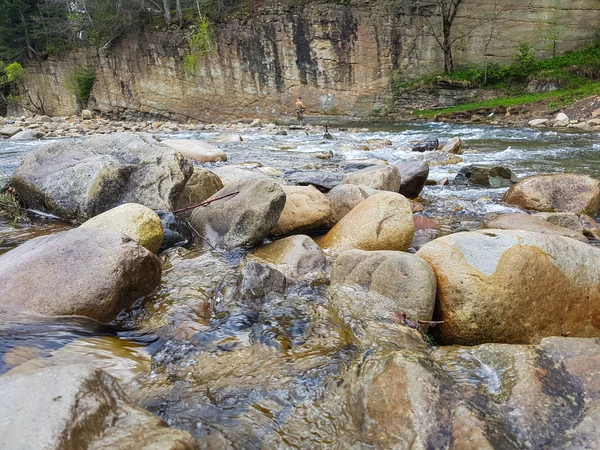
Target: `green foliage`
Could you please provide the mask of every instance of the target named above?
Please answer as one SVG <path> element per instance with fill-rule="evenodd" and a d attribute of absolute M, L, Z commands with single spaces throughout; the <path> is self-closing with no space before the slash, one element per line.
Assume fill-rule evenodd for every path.
<path fill-rule="evenodd" d="M 190 74 L 196 71 L 200 56 L 206 54 L 211 53 L 215 51 L 213 30 L 212 25 L 209 19 L 205 17 L 199 17 L 196 21 L 194 29 L 187 36 L 189 46 L 187 55 L 184 56 L 183 67 L 186 72 Z"/>
<path fill-rule="evenodd" d="M 538 68 L 538 63 L 535 54 L 535 50 L 529 43 L 520 43 L 516 53 L 513 57 L 513 63 L 509 68 L 507 73 L 514 78 L 519 79 L 525 79 Z"/>
<path fill-rule="evenodd" d="M 25 69 L 23 68 L 21 64 L 17 62 L 14 62 L 9 64 L 4 67 L 2 77 L 5 77 L 6 83 L 11 84 L 18 83 L 16 82 L 22 81 L 26 73 Z"/>
<path fill-rule="evenodd" d="M 78 68 L 75 72 L 69 79 L 66 88 L 70 91 L 81 101 L 85 104 L 87 103 L 91 95 L 95 81 L 95 68 L 87 66 Z"/>

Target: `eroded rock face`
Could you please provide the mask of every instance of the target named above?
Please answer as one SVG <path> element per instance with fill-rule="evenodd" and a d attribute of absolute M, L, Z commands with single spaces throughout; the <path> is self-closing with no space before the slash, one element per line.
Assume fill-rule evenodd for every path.
<path fill-rule="evenodd" d="M 117 134 L 97 136 L 81 141 L 62 141 L 47 145 L 27 154 L 10 181 L 21 201 L 29 207 L 49 212 L 68 220 L 84 221 L 123 203 L 138 203 L 155 210 L 173 210 L 178 199 L 193 171 L 193 164 L 166 146 L 161 144 L 149 135 L 118 133 Z"/>
<path fill-rule="evenodd" d="M 320 248 L 310 237 L 302 235 L 294 235 L 274 242 L 256 249 L 248 255 L 249 259 L 270 265 L 282 272 L 291 279 L 296 280 L 304 279 L 309 276 L 324 274 L 326 261 L 325 256 Z"/>
<path fill-rule="evenodd" d="M 364 320 L 366 317 L 384 319 L 389 319 L 402 312 L 406 313 L 407 317 L 414 320 L 430 321 L 433 315 L 436 293 L 436 279 L 432 269 L 423 259 L 408 253 L 393 251 L 374 251 L 350 250 L 340 254 L 336 259 L 331 274 L 331 290 L 336 307 L 349 309 Z"/>
<path fill-rule="evenodd" d="M 396 166 L 400 170 L 401 182 L 399 193 L 408 198 L 415 198 L 421 193 L 429 174 L 429 165 L 425 162 L 408 162 L 410 163 L 397 164 Z"/>
<path fill-rule="evenodd" d="M 0 422 L 0 448 L 29 450 L 48 449 L 67 449 L 122 450 L 131 449 L 200 450 L 197 441 L 186 432 L 169 428 L 164 421 L 131 402 L 113 378 L 101 370 L 80 364 L 47 368 L 23 374 L 0 377 L 0 395 L 2 399 L 3 418 Z"/>
<path fill-rule="evenodd" d="M 487 228 L 493 229 L 514 230 L 521 230 L 534 232 L 551 235 L 556 235 L 568 237 L 585 243 L 589 242 L 582 232 L 578 232 L 571 229 L 556 225 L 539 217 L 534 215 L 518 214 L 505 214 L 487 222 Z"/>
<path fill-rule="evenodd" d="M 374 189 L 395 192 L 399 192 L 401 181 L 400 172 L 397 167 L 384 164 L 381 164 L 366 168 L 345 176 L 341 182 L 341 184 L 346 184 L 363 185 Z"/>
<path fill-rule="evenodd" d="M 163 241 L 163 229 L 160 217 L 152 210 L 142 205 L 129 203 L 117 207 L 103 213 L 87 221 L 80 226 L 83 228 L 97 228 L 115 231 L 121 233 L 130 238 L 153 253 L 158 253 Z"/>
<path fill-rule="evenodd" d="M 454 234 L 437 239 L 423 246 L 416 254 L 431 264 L 437 278 L 439 318 L 445 322 L 439 329 L 442 342 L 471 345 L 488 342 L 509 343 L 532 343 L 546 336 L 596 337 L 600 335 L 600 252 L 594 248 L 569 238 L 522 231 L 487 230 Z"/>
<path fill-rule="evenodd" d="M 278 221 L 285 204 L 285 193 L 279 184 L 269 179 L 253 178 L 246 181 L 232 182 L 209 199 L 225 197 L 231 194 L 235 194 L 212 203 L 205 207 L 196 208 L 192 214 L 190 222 L 195 230 L 199 233 L 214 247 L 226 249 L 230 249 L 242 246 L 251 246 L 259 244 L 266 238 L 273 229 Z"/>
<path fill-rule="evenodd" d="M 408 249 L 414 234 L 414 226 L 411 207 L 409 201 L 402 195 L 389 192 L 382 192 L 370 196 L 353 209 L 324 236 L 320 237 L 317 242 L 321 247 L 337 252 L 354 249 L 369 250 L 398 250 L 403 251 Z"/>
<path fill-rule="evenodd" d="M 26 308 L 45 315 L 83 315 L 105 323 L 113 320 L 118 313 L 139 298 L 149 294 L 159 285 L 161 276 L 160 262 L 155 255 L 120 233 L 101 229 L 79 228 L 51 235 L 35 238 L 0 256 L 0 303 L 11 306 Z"/>
<path fill-rule="evenodd" d="M 304 233 L 313 231 L 326 230 L 330 228 L 334 225 L 334 212 L 329 201 L 325 195 L 312 186 L 282 186 L 286 196 L 285 205 L 275 227 L 271 233 L 275 236 L 282 236 L 294 233 Z"/>
<path fill-rule="evenodd" d="M 581 214 L 596 215 L 600 210 L 600 182 L 588 176 L 568 174 L 552 174 L 550 175 L 536 175 L 525 179 L 511 187 L 504 197 L 504 201 L 524 208 L 544 212 L 570 212 Z"/>

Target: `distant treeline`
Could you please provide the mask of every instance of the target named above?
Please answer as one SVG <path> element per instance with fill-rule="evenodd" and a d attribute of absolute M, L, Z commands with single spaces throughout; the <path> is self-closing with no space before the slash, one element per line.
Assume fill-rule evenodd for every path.
<path fill-rule="evenodd" d="M 199 18 L 215 20 L 237 9 L 252 7 L 256 0 L 0 0 L 0 61 L 22 61 L 26 59 L 42 58 L 55 52 L 72 50 L 82 46 L 109 47 L 113 41 L 125 32 L 149 26 L 168 26 L 172 24 L 182 26 Z"/>

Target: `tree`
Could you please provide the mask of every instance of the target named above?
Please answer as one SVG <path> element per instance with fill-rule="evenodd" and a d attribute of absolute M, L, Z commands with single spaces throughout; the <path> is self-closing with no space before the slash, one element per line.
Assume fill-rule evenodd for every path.
<path fill-rule="evenodd" d="M 438 44 L 442 50 L 444 55 L 444 71 L 448 73 L 452 72 L 454 68 L 452 49 L 453 44 L 459 39 L 465 37 L 464 32 L 459 36 L 452 37 L 452 30 L 454 22 L 464 0 L 433 0 L 436 10 L 434 14 L 437 14 L 440 18 L 439 28 L 441 28 L 441 34 L 437 27 L 433 24 L 427 12 L 423 16 L 427 22 L 430 29 Z M 420 2 L 416 5 L 419 9 Z"/>

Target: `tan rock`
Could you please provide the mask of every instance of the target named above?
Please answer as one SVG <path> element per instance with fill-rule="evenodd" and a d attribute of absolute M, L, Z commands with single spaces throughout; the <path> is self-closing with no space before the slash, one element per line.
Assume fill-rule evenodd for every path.
<path fill-rule="evenodd" d="M 226 186 L 231 183 L 243 180 L 248 180 L 254 178 L 269 179 L 269 177 L 261 172 L 250 170 L 246 168 L 241 167 L 238 165 L 230 165 L 213 168 L 212 167 L 211 172 L 215 173 L 220 179 L 225 187 Z"/>
<path fill-rule="evenodd" d="M 534 215 L 518 214 L 504 214 L 488 222 L 486 227 L 492 229 L 515 230 L 521 230 L 535 232 L 544 234 L 564 236 L 586 243 L 588 243 L 587 239 L 582 233 L 550 223 L 542 218 Z"/>
<path fill-rule="evenodd" d="M 414 233 L 414 226 L 410 202 L 400 194 L 388 192 L 382 192 L 373 195 L 363 201 L 351 211 L 324 236 L 320 237 L 317 242 L 321 247 L 337 252 L 353 249 L 372 250 L 397 250 L 404 251 L 410 246 Z"/>
<path fill-rule="evenodd" d="M 203 141 L 197 140 L 164 140 L 162 142 L 171 148 L 179 152 L 187 158 L 199 162 L 212 162 L 227 161 L 227 157 L 224 151 L 215 146 Z"/>
<path fill-rule="evenodd" d="M 503 200 L 508 203 L 520 206 L 524 208 L 544 212 L 572 212 L 578 214 L 585 214 L 594 215 L 600 211 L 600 182 L 588 176 L 568 174 L 554 174 L 550 175 L 538 175 L 527 178 L 513 185 L 505 195 Z"/>
<path fill-rule="evenodd" d="M 552 213 L 537 213 L 536 216 L 541 218 L 548 222 L 557 226 L 570 229 L 579 233 L 583 233 L 584 229 L 580 218 L 577 214 L 573 213 L 563 212 L 556 212 Z"/>
<path fill-rule="evenodd" d="M 373 189 L 395 192 L 399 192 L 401 181 L 400 172 L 397 167 L 384 164 L 381 164 L 366 168 L 345 176 L 340 183 L 345 184 L 364 185 Z"/>
<path fill-rule="evenodd" d="M 360 203 L 370 195 L 360 187 L 352 184 L 343 184 L 335 187 L 330 191 L 326 195 L 334 211 L 336 222 L 340 221 L 347 214 Z"/>
<path fill-rule="evenodd" d="M 271 233 L 275 236 L 279 236 L 288 235 L 294 233 L 303 233 L 321 230 L 326 230 L 332 227 L 335 222 L 333 209 L 327 197 L 313 186 L 282 186 L 286 196 L 285 206 L 275 227 Z"/>
<path fill-rule="evenodd" d="M 445 322 L 439 329 L 441 342 L 471 345 L 488 342 L 511 343 L 532 343 L 545 336 L 559 336 L 567 333 L 574 337 L 600 337 L 600 252 L 595 248 L 568 238 L 523 231 L 483 230 L 449 235 L 432 241 L 420 249 L 417 254 L 432 266 L 437 278 L 439 318 Z"/>
<path fill-rule="evenodd" d="M 163 240 L 163 230 L 160 217 L 152 210 L 142 205 L 133 203 L 127 203 L 107 211 L 101 214 L 96 216 L 82 224 L 80 228 L 98 228 L 120 232 L 133 240 L 153 253 L 158 253 Z"/>
<path fill-rule="evenodd" d="M 217 175 L 209 170 L 198 167 L 195 167 L 192 175 L 186 184 L 181 194 L 178 196 L 176 204 L 176 209 L 186 208 L 203 202 L 215 194 L 224 187 L 223 183 Z"/>
<path fill-rule="evenodd" d="M 332 269 L 330 290 L 333 297 L 332 301 L 336 308 L 351 310 L 353 315 L 363 320 L 367 318 L 383 320 L 393 320 L 399 312 L 405 312 L 410 319 L 430 321 L 434 310 L 436 291 L 436 279 L 432 269 L 424 260 L 412 254 L 394 251 L 372 251 L 350 250 L 340 254 L 336 259 Z"/>
<path fill-rule="evenodd" d="M 440 151 L 452 154 L 461 154 L 462 152 L 462 141 L 459 137 L 455 137 L 448 141 Z"/>
<path fill-rule="evenodd" d="M 249 260 L 267 264 L 275 268 L 285 274 L 288 278 L 295 279 L 303 279 L 309 275 L 322 274 L 325 272 L 325 257 L 321 249 L 310 237 L 302 235 L 294 235 L 274 242 L 256 249 L 248 255 Z"/>
<path fill-rule="evenodd" d="M 580 218 L 580 222 L 583 229 L 583 234 L 588 237 L 595 239 L 600 239 L 600 228 L 596 222 L 593 218 L 585 214 L 581 214 L 579 218 Z"/>

